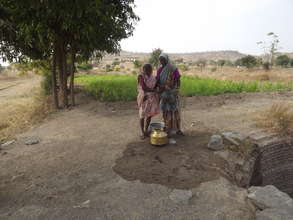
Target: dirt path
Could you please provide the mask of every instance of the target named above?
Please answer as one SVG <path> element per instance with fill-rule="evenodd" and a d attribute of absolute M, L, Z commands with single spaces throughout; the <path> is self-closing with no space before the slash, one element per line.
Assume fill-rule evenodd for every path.
<path fill-rule="evenodd" d="M 172 188 L 184 188 L 195 187 L 198 183 L 210 179 L 209 174 L 213 174 L 213 178 L 218 178 L 214 168 L 221 165 L 221 161 L 211 157 L 211 153 L 205 149 L 210 134 L 219 130 L 224 131 L 238 131 L 244 134 L 252 134 L 256 132 L 251 116 L 254 112 L 269 106 L 275 101 L 286 101 L 292 103 L 293 92 L 284 92 L 280 93 L 223 95 L 215 97 L 196 97 L 186 99 L 186 105 L 182 113 L 184 126 L 188 137 L 178 140 L 178 145 L 159 149 L 148 145 L 145 141 L 138 141 L 138 130 L 137 111 L 134 103 L 113 103 L 109 104 L 96 102 L 83 97 L 79 97 L 80 103 L 75 109 L 58 113 L 50 116 L 44 123 L 29 131 L 19 135 L 16 143 L 7 147 L 0 152 L 0 219 L 188 219 L 199 219 L 196 202 L 189 205 L 177 205 L 168 198 Z M 40 139 L 40 143 L 36 145 L 23 145 L 26 137 L 36 137 Z M 157 178 L 147 178 L 163 170 L 167 172 Z M 190 173 L 188 167 L 194 167 L 198 172 Z M 184 163 L 192 159 L 196 162 Z M 214 167 L 209 166 L 214 163 Z M 198 178 L 193 177 L 198 174 Z"/>
<path fill-rule="evenodd" d="M 35 76 L 33 77 L 13 78 L 0 78 L 0 104 L 4 104 L 12 99 L 18 98 L 22 96 L 24 96 L 28 93 L 31 93 L 31 90 L 34 89 L 34 86 L 39 84 L 40 82 L 41 77 Z"/>

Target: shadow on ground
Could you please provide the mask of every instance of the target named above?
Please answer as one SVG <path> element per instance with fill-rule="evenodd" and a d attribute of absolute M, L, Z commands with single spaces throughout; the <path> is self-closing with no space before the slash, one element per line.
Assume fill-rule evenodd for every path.
<path fill-rule="evenodd" d="M 152 183 L 164 185 L 172 188 L 185 189 L 197 187 L 200 183 L 216 179 L 220 176 L 224 176 L 229 178 L 223 170 L 227 170 L 227 165 L 224 160 L 214 155 L 211 151 L 206 148 L 211 135 L 210 133 L 196 132 L 192 132 L 183 137 L 177 138 L 177 145 L 171 145 L 160 147 L 151 146 L 148 140 L 128 144 L 127 148 L 123 153 L 122 157 L 117 159 L 113 170 L 122 177 L 130 181 L 139 180 L 145 183 Z"/>

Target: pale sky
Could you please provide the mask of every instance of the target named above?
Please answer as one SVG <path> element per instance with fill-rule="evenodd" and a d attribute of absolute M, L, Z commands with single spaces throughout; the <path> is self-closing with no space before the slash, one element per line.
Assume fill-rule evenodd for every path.
<path fill-rule="evenodd" d="M 279 35 L 281 51 L 293 52 L 293 0 L 136 0 L 136 13 L 141 19 L 136 26 L 133 36 L 121 42 L 122 49 L 127 51 L 140 52 L 149 52 L 156 48 L 160 48 L 169 53 L 210 51 L 221 50 L 237 50 L 243 53 L 252 54 L 259 54 L 263 52 L 255 42 L 266 40 L 266 33 L 273 32 Z"/>

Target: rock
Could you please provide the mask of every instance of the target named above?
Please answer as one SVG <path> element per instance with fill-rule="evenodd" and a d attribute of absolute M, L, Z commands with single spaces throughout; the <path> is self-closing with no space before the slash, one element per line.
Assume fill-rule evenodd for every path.
<path fill-rule="evenodd" d="M 222 137 L 219 135 L 212 135 L 212 136 L 209 143 L 208 144 L 208 148 L 212 150 L 219 151 L 224 149 L 224 146 Z"/>
<path fill-rule="evenodd" d="M 267 209 L 263 211 L 258 211 L 256 214 L 256 220 L 292 220 L 293 218 L 293 214 L 290 210 L 274 208 L 275 209 Z"/>
<path fill-rule="evenodd" d="M 225 139 L 232 144 L 238 146 L 240 146 L 240 143 L 229 137 L 225 136 L 224 137 Z"/>
<path fill-rule="evenodd" d="M 37 144 L 41 141 L 37 138 L 34 137 L 26 139 L 24 143 L 27 145 L 32 145 Z"/>
<path fill-rule="evenodd" d="M 88 200 L 84 202 L 79 205 L 75 206 L 72 207 L 74 208 L 89 208 L 90 206 L 90 200 Z"/>
<path fill-rule="evenodd" d="M 240 134 L 236 132 L 223 132 L 222 135 L 223 136 L 226 138 L 233 139 L 233 140 L 241 142 L 245 140 L 247 138 L 245 137 Z"/>
<path fill-rule="evenodd" d="M 169 198 L 177 204 L 186 204 L 184 205 L 188 204 L 190 199 L 191 199 L 192 195 L 192 191 L 188 190 L 180 190 L 177 189 L 173 190 L 169 196 Z"/>
<path fill-rule="evenodd" d="M 6 147 L 16 142 L 14 141 L 16 140 L 11 140 L 6 142 L 2 144 L 1 143 L 1 147 Z"/>
<path fill-rule="evenodd" d="M 247 190 L 238 187 L 234 185 L 224 178 L 220 177 L 219 179 L 212 181 L 201 183 L 199 187 L 192 190 L 193 196 L 190 202 L 191 205 L 195 205 L 195 212 L 197 212 L 201 219 L 235 219 L 247 220 L 254 219 L 255 215 L 255 208 L 250 202 L 247 198 Z"/>
<path fill-rule="evenodd" d="M 177 142 L 176 141 L 174 138 L 170 138 L 169 140 L 169 144 L 176 145 Z"/>
<path fill-rule="evenodd" d="M 269 208 L 280 208 L 284 209 L 291 208 L 293 211 L 293 200 L 286 193 L 279 191 L 276 187 L 271 185 L 266 185 L 268 186 L 260 187 L 251 187 L 247 190 L 249 191 L 248 197 L 259 209 L 263 210 Z"/>

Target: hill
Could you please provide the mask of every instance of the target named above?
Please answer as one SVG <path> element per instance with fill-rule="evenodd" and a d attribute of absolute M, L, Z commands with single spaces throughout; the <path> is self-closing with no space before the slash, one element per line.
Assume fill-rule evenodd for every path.
<path fill-rule="evenodd" d="M 183 58 L 186 61 L 196 61 L 200 59 L 213 60 L 218 60 L 222 59 L 234 61 L 235 60 L 241 58 L 246 55 L 236 51 L 231 50 L 228 50 L 224 51 L 213 51 L 203 52 L 183 53 L 169 53 L 170 57 L 173 59 Z M 114 55 L 108 55 L 104 57 L 104 60 L 111 60 L 115 59 L 124 60 L 136 60 L 134 59 L 143 60 L 147 60 L 150 55 L 150 53 L 129 52 L 125 51 L 121 51 L 120 54 Z"/>

